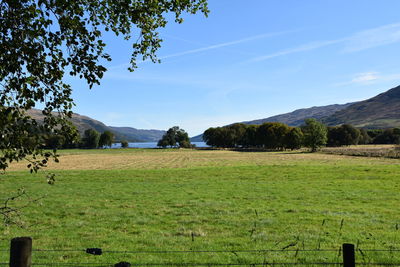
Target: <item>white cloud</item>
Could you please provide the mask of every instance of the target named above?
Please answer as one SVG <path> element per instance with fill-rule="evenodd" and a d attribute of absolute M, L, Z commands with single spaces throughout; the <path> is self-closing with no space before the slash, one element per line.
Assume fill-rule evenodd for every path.
<path fill-rule="evenodd" d="M 369 83 L 373 81 L 378 80 L 380 77 L 377 72 L 366 72 L 364 73 L 360 73 L 355 75 L 355 76 L 351 81 L 351 83 Z"/>
<path fill-rule="evenodd" d="M 345 45 L 344 52 L 355 52 L 381 46 L 395 43 L 400 42 L 400 23 L 394 23 L 396 24 L 391 24 L 362 31 L 355 34 L 349 38 Z"/>
<path fill-rule="evenodd" d="M 338 86 L 357 85 L 367 85 L 376 83 L 381 82 L 390 82 L 399 81 L 400 79 L 400 73 L 381 74 L 381 73 L 374 71 L 370 71 L 368 72 L 357 73 L 351 76 L 353 77 L 348 81 L 342 82 L 341 82 L 334 84 L 334 86 Z"/>
<path fill-rule="evenodd" d="M 195 49 L 188 50 L 158 57 L 161 60 L 166 59 L 183 56 L 185 55 L 194 54 L 211 50 L 227 47 L 239 44 L 256 40 L 261 39 L 277 36 L 293 32 L 295 31 L 283 31 L 281 32 L 277 32 L 261 34 L 248 37 L 232 41 L 206 46 Z M 129 66 L 130 66 L 129 62 L 124 64 L 116 65 L 117 66 L 112 66 L 108 68 L 110 70 L 124 67 L 125 68 Z M 147 60 L 145 61 L 140 61 L 136 64 L 146 63 L 144 62 L 148 62 L 151 60 Z M 188 40 L 184 40 L 185 42 L 189 42 Z"/>
<path fill-rule="evenodd" d="M 346 53 L 356 52 L 376 47 L 390 44 L 400 42 L 400 23 L 395 23 L 358 32 L 348 37 L 332 40 L 310 42 L 299 46 L 279 51 L 265 55 L 254 57 L 247 62 L 256 62 L 263 61 L 278 57 L 301 52 L 309 51 L 335 44 L 344 44 L 344 48 L 342 51 Z"/>
<path fill-rule="evenodd" d="M 343 39 L 339 39 L 337 40 L 319 41 L 306 44 L 300 46 L 285 50 L 280 51 L 266 55 L 252 58 L 249 62 L 255 62 L 262 61 L 277 57 L 295 53 L 313 50 L 330 45 L 338 43 L 343 41 Z"/>

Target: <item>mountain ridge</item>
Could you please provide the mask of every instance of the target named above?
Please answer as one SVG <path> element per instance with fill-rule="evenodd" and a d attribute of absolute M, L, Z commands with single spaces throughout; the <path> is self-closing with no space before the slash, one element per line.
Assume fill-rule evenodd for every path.
<path fill-rule="evenodd" d="M 324 119 L 322 121 L 328 125 L 336 125 L 345 123 L 364 128 L 383 128 L 400 127 L 400 85 L 366 100 L 357 102 L 350 106 L 342 110 L 338 111 Z"/>
<path fill-rule="evenodd" d="M 110 131 L 114 133 L 116 141 L 120 141 L 125 140 L 129 142 L 156 142 L 161 138 L 165 131 L 159 130 L 154 130 L 138 129 L 131 127 L 121 127 L 107 126 L 102 122 L 81 114 L 73 113 L 71 121 L 77 128 L 77 129 L 82 137 L 85 130 L 89 129 L 93 129 L 101 133 L 105 131 Z M 31 117 L 39 121 L 44 119 L 44 117 L 41 110 L 36 109 L 32 109 L 27 112 Z"/>
<path fill-rule="evenodd" d="M 356 127 L 365 128 L 387 128 L 400 127 L 400 86 L 397 86 L 366 100 L 344 104 L 335 104 L 324 106 L 316 106 L 308 108 L 298 109 L 290 112 L 261 119 L 240 122 L 246 124 L 261 124 L 267 122 L 281 122 L 291 126 L 299 126 L 303 124 L 305 119 L 310 118 L 314 118 L 319 120 L 329 126 L 334 126 L 342 124 L 351 124 Z M 202 134 L 191 138 L 191 141 L 197 141 L 202 140 Z"/>

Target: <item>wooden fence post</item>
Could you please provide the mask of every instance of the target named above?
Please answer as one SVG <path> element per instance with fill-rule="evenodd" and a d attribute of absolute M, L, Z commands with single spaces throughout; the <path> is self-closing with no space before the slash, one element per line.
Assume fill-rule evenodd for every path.
<path fill-rule="evenodd" d="M 32 239 L 29 237 L 16 237 L 18 238 L 14 238 L 11 240 L 10 255 L 10 267 L 31 267 L 32 242 Z"/>
<path fill-rule="evenodd" d="M 355 267 L 355 249 L 353 244 L 344 243 L 342 247 L 343 249 L 343 266 L 346 267 Z"/>

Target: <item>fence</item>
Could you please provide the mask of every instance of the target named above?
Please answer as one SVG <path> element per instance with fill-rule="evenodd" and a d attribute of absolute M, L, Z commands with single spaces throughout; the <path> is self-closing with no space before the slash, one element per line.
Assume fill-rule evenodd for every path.
<path fill-rule="evenodd" d="M 321 265 L 336 266 L 353 267 L 361 265 L 378 266 L 400 266 L 400 263 L 379 263 L 357 262 L 355 254 L 356 250 L 354 244 L 343 244 L 339 250 L 301 250 L 297 249 L 265 250 L 207 250 L 196 251 L 194 250 L 184 251 L 105 251 L 99 248 L 88 248 L 85 250 L 38 250 L 32 249 L 32 239 L 29 237 L 19 237 L 11 240 L 10 253 L 10 259 L 9 263 L 0 263 L 0 265 L 8 265 L 12 267 L 50 266 L 72 266 L 77 267 L 81 266 L 102 267 L 110 267 L 153 266 L 240 266 L 289 266 L 293 265 L 302 266 L 317 266 Z M 51 252 L 83 252 L 94 255 L 102 255 L 103 253 L 146 254 L 175 253 L 232 253 L 271 252 L 275 253 L 288 252 L 294 252 L 296 253 L 308 251 L 327 252 L 339 252 L 339 257 L 341 253 L 342 258 L 342 262 L 266 262 L 268 261 L 249 263 L 183 263 L 135 263 L 123 262 L 102 264 L 96 263 L 40 263 L 36 262 L 32 263 L 32 251 Z M 365 250 L 364 251 L 359 250 L 363 255 L 366 251 L 383 252 L 400 252 L 400 250 Z"/>

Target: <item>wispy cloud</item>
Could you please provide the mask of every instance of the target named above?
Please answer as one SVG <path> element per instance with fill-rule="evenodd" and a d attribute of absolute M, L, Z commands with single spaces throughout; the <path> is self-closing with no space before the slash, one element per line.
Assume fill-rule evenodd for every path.
<path fill-rule="evenodd" d="M 355 77 L 349 82 L 352 83 L 369 83 L 376 80 L 380 78 L 380 77 L 377 72 L 366 72 L 364 73 L 360 73 L 355 75 Z"/>
<path fill-rule="evenodd" d="M 310 51 L 331 45 L 336 44 L 340 44 L 344 45 L 342 52 L 349 53 L 356 52 L 372 48 L 390 44 L 400 42 L 400 23 L 395 23 L 358 32 L 348 37 L 341 38 L 333 40 L 317 41 L 305 44 L 295 47 L 279 51 L 265 55 L 254 57 L 247 61 L 250 62 L 256 62 L 263 61 L 278 57 L 301 52 Z"/>
<path fill-rule="evenodd" d="M 226 42 L 207 46 L 196 49 L 189 50 L 168 55 L 160 57 L 160 59 L 165 59 L 180 56 L 197 53 L 212 50 L 221 48 L 235 45 L 247 42 L 266 38 L 280 35 L 288 33 L 287 31 L 285 32 L 267 33 L 244 38 L 242 39 Z"/>
<path fill-rule="evenodd" d="M 157 57 L 161 60 L 177 57 L 193 54 L 199 53 L 207 51 L 212 50 L 223 48 L 239 44 L 257 40 L 277 36 L 294 32 L 295 31 L 283 31 L 281 32 L 277 32 L 261 34 L 248 37 L 240 39 L 227 42 L 219 43 L 220 44 L 209 45 L 202 47 L 175 53 Z M 123 67 L 127 67 L 130 65 L 127 63 L 119 65 L 108 67 L 109 70 Z M 138 64 L 147 62 L 150 60 L 145 60 L 147 61 L 142 61 L 138 62 Z M 185 42 L 190 42 L 187 40 L 185 40 Z"/>
<path fill-rule="evenodd" d="M 354 74 L 350 80 L 334 84 L 334 86 L 338 86 L 357 85 L 367 85 L 376 83 L 381 82 L 391 82 L 400 80 L 400 73 L 394 73 L 384 74 L 374 71 L 368 71 L 370 72 L 366 72 L 358 73 Z"/>
<path fill-rule="evenodd" d="M 383 26 L 362 31 L 355 34 L 349 38 L 345 45 L 344 52 L 355 52 L 381 46 L 395 43 L 400 42 L 400 23 L 394 23 L 396 24 L 391 24 Z"/>
<path fill-rule="evenodd" d="M 324 47 L 330 45 L 342 42 L 345 39 L 339 39 L 337 40 L 319 41 L 306 44 L 297 47 L 284 50 L 269 54 L 262 56 L 255 57 L 249 60 L 250 62 L 254 62 L 267 60 L 273 58 L 282 56 L 295 53 L 313 50 Z"/>

